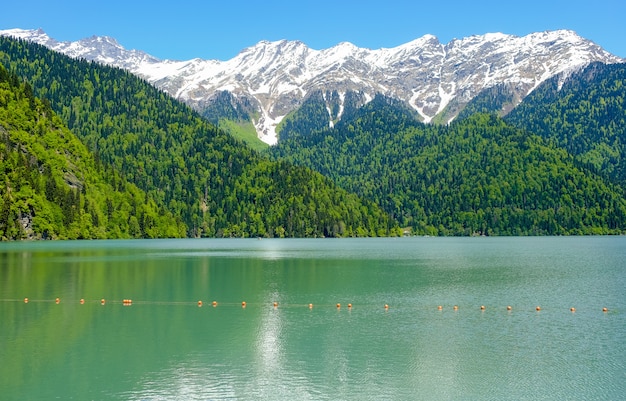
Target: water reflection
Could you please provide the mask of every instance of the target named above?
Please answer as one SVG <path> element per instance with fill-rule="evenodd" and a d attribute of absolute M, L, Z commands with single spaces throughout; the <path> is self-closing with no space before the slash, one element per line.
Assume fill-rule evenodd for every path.
<path fill-rule="evenodd" d="M 271 310 L 267 308 L 260 321 L 257 331 L 255 351 L 255 358 L 258 362 L 254 374 L 255 377 L 261 377 L 271 383 L 273 377 L 284 377 L 289 373 L 284 371 L 285 366 L 282 345 L 282 331 L 283 323 L 281 319 L 281 313 L 277 310 Z"/>
<path fill-rule="evenodd" d="M 3 400 L 32 399 L 193 400 L 219 399 L 299 400 L 514 399 L 615 399 L 626 393 L 626 300 L 622 289 L 626 288 L 626 238 L 439 239 L 280 241 L 125 241 L 58 244 L 8 244 L 0 254 L 0 317 L 0 360 L 0 385 Z M 133 306 L 122 306 L 121 299 L 133 298 Z M 34 301 L 28 304 L 18 301 L 26 295 Z M 600 311 L 605 304 L 611 308 L 609 314 Z M 52 300 L 57 296 L 63 300 L 57 306 Z M 111 300 L 102 307 L 100 298 Z M 541 313 L 533 308 L 541 303 Z"/>
<path fill-rule="evenodd" d="M 237 400 L 233 377 L 225 374 L 218 369 L 212 370 L 203 363 L 192 367 L 188 362 L 180 365 L 154 373 L 150 376 L 142 379 L 138 390 L 123 394 L 124 399 L 133 400 L 188 400 L 192 401 L 212 399 L 227 400 Z"/>

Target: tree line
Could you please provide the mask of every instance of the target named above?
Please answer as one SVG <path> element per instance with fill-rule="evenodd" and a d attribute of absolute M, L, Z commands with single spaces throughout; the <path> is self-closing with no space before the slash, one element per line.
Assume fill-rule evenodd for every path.
<path fill-rule="evenodd" d="M 419 122 L 412 111 L 394 101 L 379 97 L 360 109 L 353 118 L 343 120 L 333 128 L 312 132 L 290 132 L 289 138 L 270 150 L 273 157 L 316 169 L 331 178 L 339 185 L 377 203 L 413 233 L 435 235 L 550 235 L 623 233 L 626 229 L 626 202 L 622 188 L 585 167 L 572 154 L 544 139 L 512 125 L 493 114 L 475 114 L 447 125 L 426 125 Z"/>
<path fill-rule="evenodd" d="M 170 213 L 161 208 L 142 191 L 125 180 L 113 171 L 98 165 L 85 146 L 66 128 L 47 102 L 42 101 L 34 96 L 30 84 L 23 82 L 0 65 L 0 183 L 3 195 L 0 201 L 0 239 L 8 240 L 25 239 L 137 238 L 175 237 L 184 235 L 184 225 Z"/>
<path fill-rule="evenodd" d="M 126 71 L 64 56 L 39 45 L 2 36 L 0 40 L 0 62 L 11 73 L 28 82 L 34 95 L 42 100 L 86 147 L 99 167 L 108 172 L 105 177 L 115 189 L 124 191 L 125 183 L 130 183 L 145 192 L 148 201 L 180 220 L 187 236 L 287 236 L 394 235 L 397 231 L 391 218 L 377 206 L 339 188 L 335 184 L 309 169 L 271 161 L 213 125 L 187 106 Z M 131 212 L 127 225 L 137 220 L 141 227 L 143 219 Z M 300 199 L 306 200 L 306 209 L 299 204 Z M 315 188 L 315 192 L 302 193 L 310 188 Z"/>

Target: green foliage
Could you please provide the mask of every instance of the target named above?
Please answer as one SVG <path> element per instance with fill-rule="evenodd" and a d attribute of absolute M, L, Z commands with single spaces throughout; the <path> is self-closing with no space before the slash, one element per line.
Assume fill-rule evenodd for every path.
<path fill-rule="evenodd" d="M 202 112 L 202 116 L 235 138 L 241 140 L 251 148 L 257 151 L 262 151 L 267 149 L 268 145 L 259 139 L 253 122 L 255 118 L 256 113 L 253 106 L 249 100 L 245 97 L 237 98 L 229 92 L 225 91 L 220 91 L 211 98 L 204 107 Z"/>
<path fill-rule="evenodd" d="M 503 116 L 507 114 L 512 110 L 517 98 L 513 89 L 510 85 L 502 84 L 483 90 L 468 103 L 458 115 L 455 119 L 463 119 L 478 113 L 494 113 L 500 116 Z"/>
<path fill-rule="evenodd" d="M 278 134 L 279 140 L 287 140 L 293 136 L 304 135 L 309 135 L 316 132 L 323 131 L 331 127 L 341 119 L 349 118 L 356 113 L 360 106 L 365 103 L 365 99 L 363 95 L 357 92 L 349 91 L 343 95 L 343 99 L 337 91 L 329 91 L 325 92 L 317 91 L 309 95 L 300 107 L 289 114 L 281 121 L 276 130 Z"/>
<path fill-rule="evenodd" d="M 32 43 L 0 37 L 0 63 L 29 82 L 34 94 L 45 99 L 62 120 L 95 156 L 96 161 L 110 172 L 119 172 L 120 176 L 110 175 L 114 188 L 124 192 L 123 181 L 131 182 L 147 193 L 149 199 L 175 216 L 185 225 L 189 236 L 231 236 L 370 235 L 389 235 L 395 232 L 391 220 L 376 207 L 348 195 L 311 170 L 270 163 L 267 159 L 202 118 L 188 107 L 126 71 L 84 61 L 71 59 Z M 127 226 L 132 236 L 144 234 L 162 236 L 157 232 L 147 232 L 141 211 L 131 208 Z M 296 189 L 316 188 L 315 193 L 296 193 L 290 186 L 295 184 Z M 306 202 L 306 209 L 292 206 L 300 197 Z M 275 172 L 284 167 L 289 174 L 285 177 Z M 319 208 L 315 219 L 310 212 L 310 208 Z M 360 210 L 358 221 L 350 215 Z M 353 208 L 336 202 L 345 201 Z"/>
<path fill-rule="evenodd" d="M 623 189 L 605 178 L 624 183 L 624 66 L 592 66 L 562 84 L 555 78 L 539 88 L 505 121 L 494 115 L 468 113 L 476 111 L 500 111 L 512 102 L 511 92 L 505 87 L 488 90 L 450 125 L 423 125 L 413 110 L 380 95 L 362 107 L 362 95 L 348 92 L 343 99 L 336 93 L 316 93 L 280 124 L 280 143 L 268 151 L 274 162 L 212 124 L 186 106 L 125 71 L 71 59 L 37 45 L 2 37 L 0 41 L 0 61 L 10 72 L 0 68 L 0 183 L 4 189 L 0 203 L 0 234 L 3 239 L 30 238 L 103 238 L 180 236 L 293 237 L 398 235 L 398 226 L 410 228 L 413 233 L 436 235 L 482 235 L 605 234 L 626 232 L 626 202 Z M 223 93 L 211 104 L 219 125 L 236 135 L 251 134 L 252 110 L 244 101 Z M 442 115 L 452 115 L 460 105 L 454 105 Z"/>
<path fill-rule="evenodd" d="M 259 139 L 254 125 L 250 121 L 244 122 L 230 120 L 225 118 L 218 121 L 218 127 L 222 130 L 228 133 L 235 138 L 241 140 L 254 150 L 259 151 L 264 151 L 270 146 Z"/>
<path fill-rule="evenodd" d="M 217 125 L 220 120 L 224 119 L 241 123 L 251 122 L 254 112 L 254 108 L 251 102 L 246 97 L 237 98 L 228 91 L 219 91 L 207 103 L 203 109 L 202 115 L 211 122 L 216 125 Z"/>
<path fill-rule="evenodd" d="M 507 118 L 510 123 L 541 136 L 563 148 L 575 156 L 578 161 L 597 172 L 623 185 L 626 184 L 626 164 L 624 160 L 626 153 L 626 64 L 605 65 L 601 64 L 592 64 L 586 68 L 572 75 L 563 83 L 561 77 L 554 77 L 543 84 L 527 97 Z"/>
<path fill-rule="evenodd" d="M 104 175 L 117 176 L 114 171 L 106 171 L 99 166 L 83 144 L 66 128 L 47 103 L 35 98 L 31 87 L 26 83 L 20 84 L 16 76 L 10 74 L 0 65 L 0 183 L 3 195 L 0 201 L 0 239 L 44 238 L 49 239 L 159 237 L 174 237 L 184 235 L 184 227 L 169 214 L 164 212 L 140 190 L 116 176 L 121 191 L 115 189 L 104 179 Z M 128 223 L 131 217 L 137 219 L 139 225 L 134 230 Z"/>
<path fill-rule="evenodd" d="M 330 110 L 327 106 L 322 92 L 318 91 L 309 96 L 300 107 L 285 117 L 277 127 L 277 132 L 279 136 L 279 140 L 287 140 L 291 135 L 308 134 L 328 128 L 333 121 L 333 117 L 329 114 Z"/>
<path fill-rule="evenodd" d="M 371 202 L 363 202 L 355 195 L 342 190 L 328 191 L 328 188 L 333 186 L 330 180 L 318 174 L 311 176 L 310 171 L 302 167 L 295 167 L 289 163 L 265 161 L 248 167 L 245 174 L 240 175 L 232 190 L 225 193 L 227 200 L 226 204 L 234 206 L 225 211 L 228 221 L 238 222 L 225 228 L 218 236 L 236 236 L 281 237 L 285 236 L 306 237 L 326 237 L 381 236 L 398 234 L 392 220 Z M 264 214 L 270 217 L 264 219 Z"/>
<path fill-rule="evenodd" d="M 626 231 L 626 203 L 620 190 L 591 173 L 580 168 L 568 153 L 547 144 L 537 136 L 529 135 L 492 115 L 479 114 L 446 126 L 422 125 L 405 110 L 374 100 L 350 120 L 344 120 L 333 129 L 281 142 L 271 150 L 274 157 L 311 167 L 330 177 L 342 187 L 365 197 L 379 204 L 405 227 L 410 227 L 414 233 L 436 235 L 499 235 L 596 234 L 619 233 Z"/>

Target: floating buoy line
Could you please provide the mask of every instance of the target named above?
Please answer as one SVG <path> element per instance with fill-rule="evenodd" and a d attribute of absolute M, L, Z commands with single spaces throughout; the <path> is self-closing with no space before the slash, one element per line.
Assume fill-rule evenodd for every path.
<path fill-rule="evenodd" d="M 199 308 L 204 306 L 205 302 L 201 300 L 191 302 L 181 301 L 133 301 L 132 299 L 110 300 L 103 298 L 96 300 L 86 300 L 82 298 L 79 300 L 62 301 L 65 304 L 77 303 L 81 305 L 98 303 L 103 306 L 110 304 L 120 304 L 124 306 L 141 305 L 197 305 Z M 61 298 L 57 297 L 53 299 L 30 299 L 26 297 L 22 299 L 0 299 L 0 302 L 23 302 L 24 304 L 35 303 L 54 303 L 58 305 L 62 303 Z M 206 304 L 216 308 L 219 306 L 230 307 L 239 305 L 243 310 L 250 304 L 244 300 L 240 303 L 226 302 L 218 302 L 214 300 Z M 488 308 L 484 305 L 467 308 L 463 308 L 463 310 L 474 309 L 483 312 L 490 310 L 504 310 L 509 312 L 513 312 L 513 307 L 509 305 L 499 308 Z M 293 308 L 300 307 L 312 310 L 315 306 L 312 302 L 307 304 L 280 304 L 280 308 Z M 451 310 L 458 313 L 461 309 L 458 305 L 445 307 L 441 304 L 431 309 L 440 311 Z M 275 309 L 279 309 L 279 303 L 276 301 L 266 304 Z M 542 306 L 536 305 L 533 310 L 537 312 L 543 312 Z M 389 311 L 390 307 L 388 303 L 380 306 L 385 311 Z M 601 307 L 600 312 L 609 313 L 609 307 Z M 342 310 L 342 303 L 336 303 L 334 305 L 337 310 Z M 353 303 L 347 303 L 347 310 L 352 311 L 353 307 Z M 571 307 L 568 309 L 572 314 L 577 311 L 577 307 Z M 333 305 L 323 304 L 314 304 L 318 307 L 329 307 Z M 373 304 L 367 304 L 368 308 Z M 256 306 L 260 304 L 252 304 Z"/>

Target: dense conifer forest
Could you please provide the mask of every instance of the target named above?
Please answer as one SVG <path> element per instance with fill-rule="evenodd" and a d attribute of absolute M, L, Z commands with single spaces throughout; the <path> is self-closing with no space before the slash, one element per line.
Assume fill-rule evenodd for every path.
<path fill-rule="evenodd" d="M 312 93 L 300 108 L 285 118 L 279 126 L 279 144 L 265 151 L 256 150 L 214 125 L 228 127 L 228 131 L 247 130 L 250 105 L 233 103 L 227 92 L 220 95 L 200 114 L 126 71 L 60 55 L 36 44 L 0 36 L 0 175 L 2 191 L 0 202 L 0 238 L 115 238 L 196 237 L 322 237 L 399 235 L 403 232 L 422 235 L 538 235 L 611 234 L 626 233 L 626 170 L 624 166 L 626 66 L 594 64 L 566 79 L 555 77 L 542 85 L 509 114 L 515 100 L 505 86 L 490 88 L 472 101 L 451 124 L 422 124 L 418 115 L 401 102 L 380 95 L 367 103 L 359 93 L 346 93 L 341 107 L 338 93 Z"/>
<path fill-rule="evenodd" d="M 20 82 L 16 75 L 9 73 L 0 65 L 0 180 L 3 189 L 0 201 L 0 239 L 42 238 L 47 239 L 180 237 L 185 235 L 184 225 L 170 213 L 161 208 L 142 191 L 112 170 L 98 163 L 83 144 L 69 131 L 51 109 L 49 102 L 44 102 L 33 96 L 33 90 L 28 83 Z"/>
<path fill-rule="evenodd" d="M 81 60 L 74 60 L 32 43 L 0 37 L 0 62 L 8 71 L 27 83 L 28 90 L 60 118 L 59 125 L 65 124 L 86 147 L 113 187 L 122 191 L 121 182 L 130 182 L 146 193 L 146 199 L 165 213 L 179 219 L 187 236 L 235 237 L 313 237 L 394 235 L 397 231 L 394 221 L 371 201 L 363 201 L 357 196 L 339 188 L 330 180 L 307 168 L 294 166 L 283 162 L 273 162 L 217 128 L 188 107 L 126 71 Z M 24 153 L 19 141 L 11 146 L 14 151 Z M 177 224 L 176 232 L 156 233 L 157 236 L 171 236 L 180 232 Z M 8 132 L 10 123 L 0 119 L 0 125 Z M 139 214 L 129 213 L 129 222 L 140 218 Z M 25 130 L 26 135 L 40 135 L 39 131 Z M 135 236 L 154 236 L 142 231 Z M 61 143 L 56 151 L 66 152 Z M 67 184 L 59 183 L 67 193 Z M 104 236 L 115 236 L 108 231 Z"/>
<path fill-rule="evenodd" d="M 554 77 L 538 88 L 518 107 L 511 112 L 506 118 L 510 123 L 534 133 L 565 149 L 587 167 L 624 186 L 626 182 L 626 164 L 624 160 L 626 153 L 626 64 L 607 65 L 595 63 L 582 70 L 575 73 L 564 81 L 561 77 Z"/>
<path fill-rule="evenodd" d="M 319 130 L 319 123 L 312 124 L 317 130 L 302 129 L 307 121 L 289 125 L 300 129 L 289 132 L 287 138 L 271 150 L 274 157 L 313 168 L 331 178 L 342 187 L 374 201 L 379 204 L 405 227 L 418 234 L 443 235 L 547 235 L 623 233 L 626 229 L 626 204 L 623 187 L 604 178 L 565 149 L 526 130 L 513 126 L 494 114 L 475 114 L 447 125 L 426 125 L 419 122 L 412 112 L 395 101 L 380 96 L 362 108 L 351 119 L 344 119 L 333 128 Z"/>

